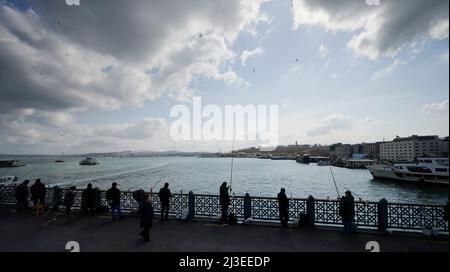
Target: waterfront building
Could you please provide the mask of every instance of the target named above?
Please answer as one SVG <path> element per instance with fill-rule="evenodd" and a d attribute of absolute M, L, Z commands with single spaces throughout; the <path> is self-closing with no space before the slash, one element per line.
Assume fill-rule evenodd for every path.
<path fill-rule="evenodd" d="M 330 148 L 330 156 L 332 160 L 333 161 L 342 160 L 346 160 L 352 157 L 353 152 L 353 148 L 352 145 L 348 144 L 337 143 L 337 144 L 332 145 Z"/>
<path fill-rule="evenodd" d="M 366 159 L 350 159 L 346 161 L 346 166 L 347 168 L 358 169 L 362 169 L 366 168 L 366 166 L 374 165 L 378 162 L 376 160 Z"/>
<path fill-rule="evenodd" d="M 448 143 L 448 139 L 442 139 L 435 135 L 427 136 L 421 136 L 413 135 L 409 137 L 398 137 L 390 142 L 385 142 L 380 144 L 380 160 L 395 162 L 413 162 L 418 157 L 439 157 L 448 156 L 448 152 L 449 148 Z"/>

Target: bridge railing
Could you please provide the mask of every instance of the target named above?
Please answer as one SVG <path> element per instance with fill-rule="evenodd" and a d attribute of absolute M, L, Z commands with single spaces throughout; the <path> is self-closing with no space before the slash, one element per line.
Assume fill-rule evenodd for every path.
<path fill-rule="evenodd" d="M 384 199 L 376 202 L 355 201 L 355 225 L 361 227 L 376 228 L 383 232 L 387 229 L 412 230 L 420 230 L 426 228 L 435 228 L 442 232 L 448 233 L 448 223 L 445 218 L 445 206 L 397 203 L 389 203 Z M 342 221 L 339 215 L 339 200 L 326 200 L 314 199 L 311 195 L 308 199 L 294 198 L 289 198 L 289 216 L 291 221 L 299 218 L 302 213 L 306 214 L 310 221 L 317 224 L 332 225 L 341 225 Z M 271 222 L 279 220 L 278 198 L 264 197 L 252 197 L 247 194 L 243 196 L 231 196 L 231 203 L 228 212 L 233 212 L 237 218 L 242 219 L 251 218 L 255 220 Z M 218 218 L 221 214 L 220 199 L 219 195 L 195 194 L 191 192 L 189 194 L 175 193 L 172 198 L 169 213 L 173 215 L 179 216 L 183 210 L 188 208 L 190 216 Z M 47 189 L 46 202 L 47 206 L 62 205 L 65 193 L 69 189 L 54 187 Z M 123 211 L 132 213 L 138 211 L 138 203 L 133 197 L 133 192 L 127 191 L 121 193 L 121 207 Z M 12 205 L 16 203 L 15 194 L 15 187 L 0 186 L 0 204 L 8 204 Z M 97 206 L 108 206 L 105 195 L 106 191 L 97 190 Z M 156 213 L 161 211 L 159 198 L 157 193 L 149 193 Z M 75 196 L 74 208 L 82 208 L 82 190 L 74 190 Z"/>

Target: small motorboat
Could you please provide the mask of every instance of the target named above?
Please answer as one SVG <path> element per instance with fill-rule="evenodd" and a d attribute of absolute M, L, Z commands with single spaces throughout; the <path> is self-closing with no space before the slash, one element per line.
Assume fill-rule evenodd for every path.
<path fill-rule="evenodd" d="M 329 166 L 329 162 L 327 161 L 319 161 L 317 164 L 317 166 Z"/>
<path fill-rule="evenodd" d="M 86 159 L 82 159 L 79 163 L 81 165 L 89 165 L 87 166 L 97 165 L 101 163 L 97 160 L 93 158 L 84 158 Z"/>

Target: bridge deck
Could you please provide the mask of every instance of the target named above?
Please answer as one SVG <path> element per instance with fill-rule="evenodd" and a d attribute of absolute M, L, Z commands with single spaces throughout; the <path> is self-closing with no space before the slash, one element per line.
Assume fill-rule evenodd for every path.
<path fill-rule="evenodd" d="M 434 251 L 449 252 L 449 236 L 434 238 L 416 234 L 384 234 L 366 232 L 353 235 L 346 235 L 335 229 L 324 229 L 304 230 L 291 228 L 283 229 L 276 225 L 268 226 L 252 225 L 222 226 L 210 221 L 195 220 L 188 223 L 183 223 L 173 219 L 169 222 L 162 223 L 156 220 L 151 231 L 151 243 L 144 243 L 138 235 L 139 218 L 128 217 L 121 221 L 113 222 L 108 215 L 100 215 L 88 218 L 78 214 L 73 222 L 67 224 L 63 215 L 43 229 L 39 229 L 50 217 L 13 213 L 9 209 L 0 208 L 0 251 L 63 251 L 67 241 L 73 240 L 79 242 L 82 251 L 180 251 L 220 252 L 225 251 L 241 252 L 250 251 L 311 251 L 315 252 L 330 251 L 334 252 L 351 251 L 365 251 L 365 246 L 368 241 L 379 241 L 381 251 Z"/>

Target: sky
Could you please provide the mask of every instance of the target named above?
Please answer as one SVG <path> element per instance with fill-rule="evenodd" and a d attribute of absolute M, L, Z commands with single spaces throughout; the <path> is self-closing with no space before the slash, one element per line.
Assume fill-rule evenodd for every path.
<path fill-rule="evenodd" d="M 257 141 L 207 140 L 175 141 L 170 132 L 175 118 L 169 114 L 175 105 L 184 105 L 192 109 L 192 97 L 201 97 L 202 105 L 216 105 L 223 110 L 228 105 L 278 105 L 278 144 L 318 144 L 374 142 L 415 134 L 449 136 L 449 2 L 445 0 L 380 0 L 378 5 L 368 5 L 365 0 L 223 0 L 211 1 L 81 0 L 79 6 L 68 6 L 65 0 L 44 1 L 0 0 L 0 154 L 58 154 L 124 151 L 226 151 L 261 144 Z"/>

